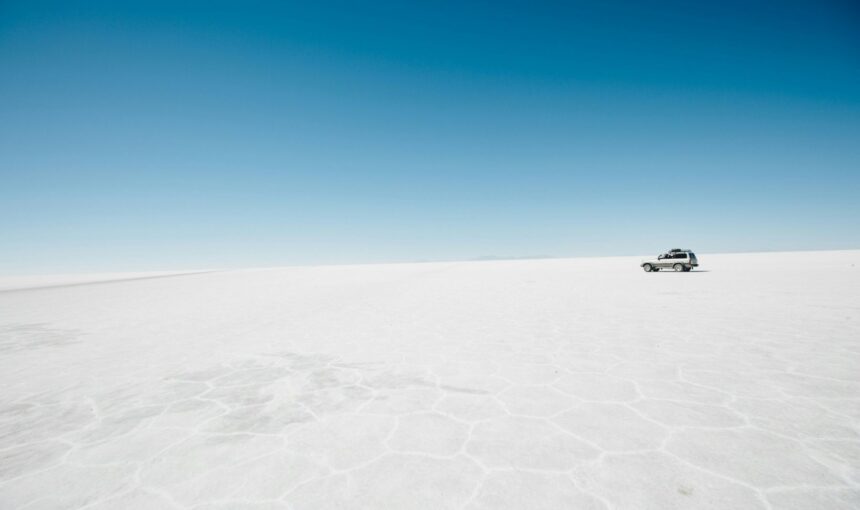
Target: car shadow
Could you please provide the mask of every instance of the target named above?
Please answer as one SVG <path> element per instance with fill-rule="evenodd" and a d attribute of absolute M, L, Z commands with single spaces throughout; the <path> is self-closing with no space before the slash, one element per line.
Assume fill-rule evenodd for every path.
<path fill-rule="evenodd" d="M 706 273 L 711 271 L 709 270 L 694 270 L 690 271 L 684 271 L 687 273 Z M 668 270 L 664 270 L 658 271 L 661 273 L 674 273 L 683 274 L 683 272 L 678 272 L 670 269 Z"/>

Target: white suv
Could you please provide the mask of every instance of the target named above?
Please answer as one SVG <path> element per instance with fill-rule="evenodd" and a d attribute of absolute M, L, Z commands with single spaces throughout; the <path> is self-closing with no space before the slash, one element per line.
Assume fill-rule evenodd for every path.
<path fill-rule="evenodd" d="M 686 271 L 691 271 L 693 267 L 698 267 L 698 262 L 696 256 L 691 250 L 673 249 L 665 253 L 660 255 L 655 259 L 644 260 L 640 265 L 646 272 L 658 271 L 661 269 L 672 269 L 677 272 Z"/>

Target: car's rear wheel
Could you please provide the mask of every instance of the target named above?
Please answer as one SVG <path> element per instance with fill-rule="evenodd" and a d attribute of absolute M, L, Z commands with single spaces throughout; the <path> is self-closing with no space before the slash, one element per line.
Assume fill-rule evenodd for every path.
<path fill-rule="evenodd" d="M 645 272 L 651 272 L 653 269 L 651 265 L 649 264 L 642 265 Z"/>
<path fill-rule="evenodd" d="M 684 270 L 684 266 L 681 264 L 676 264 L 674 265 L 674 269 L 676 272 L 680 272 Z"/>

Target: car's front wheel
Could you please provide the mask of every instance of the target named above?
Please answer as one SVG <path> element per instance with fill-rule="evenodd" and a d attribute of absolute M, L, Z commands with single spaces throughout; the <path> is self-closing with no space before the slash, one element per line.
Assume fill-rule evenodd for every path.
<path fill-rule="evenodd" d="M 680 272 L 684 270 L 684 266 L 681 264 L 676 264 L 674 265 L 674 269 L 676 272 Z"/>
<path fill-rule="evenodd" d="M 651 272 L 653 269 L 651 265 L 649 264 L 644 264 L 643 267 L 644 271 L 647 272 Z"/>

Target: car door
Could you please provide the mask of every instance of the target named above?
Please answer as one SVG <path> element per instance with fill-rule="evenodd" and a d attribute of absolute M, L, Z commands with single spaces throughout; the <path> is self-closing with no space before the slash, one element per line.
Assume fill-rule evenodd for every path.
<path fill-rule="evenodd" d="M 671 267 L 673 260 L 671 254 L 665 253 L 667 254 L 662 254 L 658 256 L 657 265 L 658 267 L 663 268 Z"/>
<path fill-rule="evenodd" d="M 679 252 L 681 253 L 675 253 L 673 257 L 672 263 L 673 267 L 675 263 L 682 263 L 685 267 L 689 262 L 689 260 L 687 254 L 683 252 Z"/>

